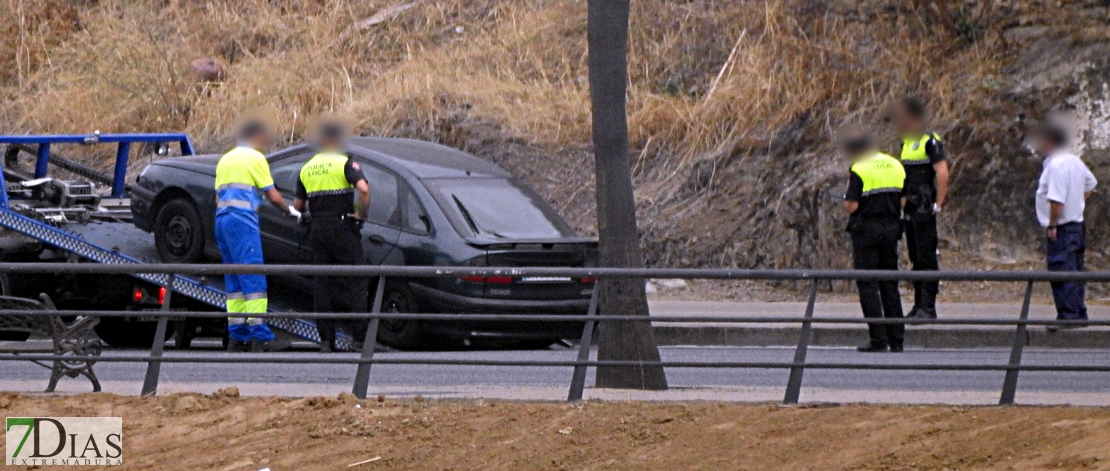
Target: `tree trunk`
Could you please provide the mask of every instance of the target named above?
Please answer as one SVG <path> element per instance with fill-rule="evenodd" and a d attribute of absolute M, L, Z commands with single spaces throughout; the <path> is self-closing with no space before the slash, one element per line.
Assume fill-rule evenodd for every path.
<path fill-rule="evenodd" d="M 628 35 L 630 0 L 588 0 L 588 65 L 592 112 L 592 128 L 596 166 L 598 223 L 600 243 L 600 267 L 639 268 L 643 264 L 639 241 L 629 159 L 626 107 Z M 605 322 L 600 327 L 598 360 L 659 361 L 660 357 L 649 322 Z M 606 279 L 601 281 L 600 312 L 613 315 L 649 315 L 643 279 Z M 663 367 L 610 366 L 596 368 L 597 387 L 659 390 L 668 389 Z"/>

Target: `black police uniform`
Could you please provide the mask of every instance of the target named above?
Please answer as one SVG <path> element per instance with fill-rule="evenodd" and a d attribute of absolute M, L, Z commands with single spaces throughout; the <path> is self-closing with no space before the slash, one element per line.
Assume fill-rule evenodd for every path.
<path fill-rule="evenodd" d="M 851 234 L 854 268 L 861 270 L 898 270 L 898 243 L 901 237 L 901 201 L 905 175 L 902 165 L 894 158 L 885 154 L 877 154 L 860 160 L 851 166 L 849 185 L 844 199 L 858 203 L 858 209 L 849 216 L 848 230 Z M 857 281 L 861 309 L 866 318 L 902 318 L 903 314 L 897 281 L 862 281 Z M 893 351 L 901 351 L 904 339 L 904 324 L 869 324 L 870 343 L 860 349 L 877 351 L 884 350 L 889 346 Z"/>
<path fill-rule="evenodd" d="M 362 222 L 349 216 L 355 212 L 354 202 L 355 184 L 366 179 L 357 163 L 342 154 L 322 152 L 308 161 L 302 169 L 297 186 L 297 198 L 308 202 L 308 213 L 311 219 L 310 226 L 309 243 L 313 254 L 313 265 L 363 265 L 366 261 L 360 234 Z M 356 277 L 332 277 L 316 276 L 314 280 L 314 311 L 318 313 L 341 312 L 367 312 L 368 287 L 366 278 Z M 336 320 L 331 319 L 318 319 L 317 324 L 322 343 L 326 347 L 334 350 Z M 368 322 L 364 321 L 352 322 L 352 332 L 358 342 L 365 337 Z"/>
<path fill-rule="evenodd" d="M 928 132 L 919 137 L 903 139 L 900 156 L 906 172 L 905 190 L 906 202 L 904 211 L 907 248 L 913 271 L 939 271 L 937 218 L 933 211 L 937 194 L 935 164 L 947 160 L 946 152 L 938 135 Z M 936 299 L 939 289 L 939 281 L 914 281 L 914 307 L 909 316 L 936 318 Z"/>

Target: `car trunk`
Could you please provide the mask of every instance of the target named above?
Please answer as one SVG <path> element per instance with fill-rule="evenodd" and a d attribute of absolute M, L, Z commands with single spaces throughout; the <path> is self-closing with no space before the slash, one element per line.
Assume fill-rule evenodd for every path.
<path fill-rule="evenodd" d="M 522 239 L 484 239 L 467 239 L 470 244 L 486 251 L 485 265 L 492 267 L 596 267 L 597 249 L 597 240 L 585 238 Z M 521 277 L 490 276 L 486 277 L 465 277 L 464 281 L 484 285 L 483 294 L 486 298 L 513 300 L 563 300 L 589 297 L 594 283 L 593 279 L 586 278 L 525 276 Z"/>

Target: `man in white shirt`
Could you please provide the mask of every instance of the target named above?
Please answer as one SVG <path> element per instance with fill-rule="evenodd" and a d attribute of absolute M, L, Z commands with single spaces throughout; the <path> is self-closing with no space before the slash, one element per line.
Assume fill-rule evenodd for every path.
<path fill-rule="evenodd" d="M 1039 154 L 1046 157 L 1036 196 L 1036 208 L 1039 221 L 1046 233 L 1046 258 L 1048 271 L 1084 271 L 1085 237 L 1084 212 L 1086 199 L 1090 197 L 1097 184 L 1096 178 L 1080 158 L 1068 151 L 1068 134 L 1062 125 L 1044 122 L 1034 133 L 1033 146 Z M 1055 282 L 1051 284 L 1059 320 L 1087 320 L 1087 310 L 1084 300 L 1085 295 L 1084 282 Z M 1065 327 L 1082 327 L 1081 323 Z"/>

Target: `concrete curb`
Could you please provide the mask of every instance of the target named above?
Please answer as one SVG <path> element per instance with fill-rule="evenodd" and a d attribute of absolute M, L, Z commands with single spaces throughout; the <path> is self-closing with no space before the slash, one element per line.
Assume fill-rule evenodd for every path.
<path fill-rule="evenodd" d="M 695 346 L 796 346 L 801 327 L 766 327 L 703 325 L 659 325 L 654 327 L 654 337 L 660 346 L 690 345 Z M 906 335 L 906 347 L 963 349 L 980 348 L 1010 348 L 1013 344 L 1015 328 L 948 328 L 908 327 Z M 1025 345 L 1036 348 L 1073 349 L 1101 349 L 1110 348 L 1110 329 L 1092 328 L 1059 331 L 1055 333 L 1049 333 L 1042 327 L 1032 327 L 1027 330 Z M 867 340 L 866 327 L 821 326 L 813 325 L 811 346 L 857 346 Z"/>

